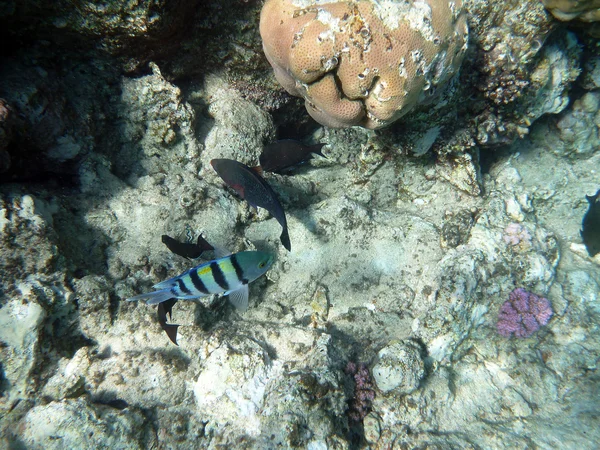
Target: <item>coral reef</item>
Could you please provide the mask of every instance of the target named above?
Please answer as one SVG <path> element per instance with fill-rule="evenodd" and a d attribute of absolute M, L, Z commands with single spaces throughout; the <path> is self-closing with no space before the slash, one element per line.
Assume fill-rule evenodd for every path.
<path fill-rule="evenodd" d="M 529 337 L 541 327 L 547 324 L 553 314 L 550 302 L 545 298 L 540 297 L 521 288 L 517 288 L 509 294 L 509 299 L 502 305 L 500 309 L 496 326 L 499 334 L 505 337 L 509 337 L 514 334 L 517 337 L 522 338 Z"/>
<path fill-rule="evenodd" d="M 531 245 L 531 236 L 529 232 L 521 224 L 517 223 L 511 223 L 505 228 L 503 238 L 506 243 L 514 247 L 518 246 L 522 247 L 527 247 Z"/>
<path fill-rule="evenodd" d="M 544 122 L 532 132 L 534 140 L 552 152 L 564 156 L 573 155 L 582 157 L 589 156 L 600 147 L 600 91 L 585 92 L 582 97 L 575 100 L 570 108 L 558 117 Z"/>
<path fill-rule="evenodd" d="M 598 191 L 597 111 L 599 82 L 597 43 L 571 24 L 562 27 L 538 0 L 464 0 L 462 9 L 472 33 L 458 83 L 450 83 L 434 102 L 418 106 L 385 130 L 319 127 L 307 119 L 303 104 L 277 86 L 261 49 L 258 22 L 262 2 L 235 0 L 192 2 L 104 2 L 105 15 L 97 2 L 24 2 L 6 1 L 0 9 L 0 35 L 11 43 L 0 51 L 0 107 L 9 105 L 0 121 L 0 145 L 10 156 L 10 167 L 0 174 L 0 448 L 213 448 L 545 448 L 587 448 L 600 441 L 597 367 L 600 350 L 600 256 L 590 257 L 580 234 L 589 196 Z M 182 241 L 202 233 L 212 244 L 232 251 L 261 250 L 277 255 L 268 274 L 250 285 L 250 308 L 241 315 L 222 297 L 176 302 L 172 320 L 179 325 L 178 347 L 162 332 L 153 307 L 122 301 L 196 264 L 169 251 L 161 241 L 163 233 Z M 327 143 L 326 158 L 315 158 L 288 174 L 265 174 L 285 209 L 294 245 L 289 253 L 278 242 L 279 225 L 267 212 L 250 208 L 225 187 L 209 165 L 212 158 L 225 157 L 256 165 L 262 147 L 280 137 Z M 552 303 L 552 319 L 530 339 L 507 339 L 497 333 L 497 312 L 517 285 Z M 358 363 L 344 374 L 348 360 L 368 362 L 368 369 Z"/>
<path fill-rule="evenodd" d="M 466 50 L 468 35 L 465 15 L 461 13 L 461 1 L 431 0 L 416 2 L 370 1 L 334 2 L 292 0 L 268 0 L 261 11 L 260 29 L 265 53 L 275 72 L 276 78 L 289 93 L 304 98 L 307 110 L 315 120 L 327 126 L 340 127 L 359 125 L 373 129 L 388 125 L 406 114 L 418 104 L 431 100 L 458 71 Z"/>
<path fill-rule="evenodd" d="M 576 19 L 586 22 L 593 22 L 600 21 L 600 0 L 581 0 L 577 1 L 567 0 L 542 0 L 542 2 L 547 9 L 558 19 L 565 21 Z"/>
<path fill-rule="evenodd" d="M 440 245 L 444 248 L 454 248 L 468 241 L 469 234 L 474 222 L 474 216 L 475 210 L 459 210 L 461 211 L 453 212 L 449 211 L 442 227 Z"/>
<path fill-rule="evenodd" d="M 578 223 L 568 226 L 552 221 L 573 213 L 571 198 L 583 179 L 592 185 L 588 160 L 575 160 L 565 175 L 579 181 L 549 180 L 539 168 L 558 166 L 552 152 L 527 153 L 495 163 L 482 178 L 487 197 L 472 197 L 433 175 L 431 164 L 398 156 L 367 130 L 320 130 L 313 139 L 329 143 L 328 159 L 311 160 L 299 176 L 268 176 L 289 214 L 290 233 L 298 237 L 292 253 L 279 248 L 276 223 L 266 215 L 257 215 L 224 191 L 207 162 L 214 154 L 256 162 L 260 143 L 275 131 L 269 116 L 236 93 L 223 78 L 211 78 L 187 99 L 155 69 L 152 74 L 123 81 L 111 104 L 119 112 L 103 151 L 82 155 L 80 190 L 66 197 L 42 190 L 29 197 L 4 194 L 0 219 L 3 243 L 2 267 L 3 293 L 10 300 L 2 309 L 2 324 L 11 324 L 23 334 L 2 334 L 3 393 L 2 446 L 23 442 L 50 446 L 51 437 L 33 433 L 31 418 L 46 412 L 49 424 L 62 423 L 56 414 L 72 417 L 72 404 L 84 413 L 72 419 L 80 430 L 95 429 L 101 437 L 105 419 L 120 435 L 113 437 L 119 446 L 153 445 L 176 448 L 237 445 L 242 439 L 250 448 L 348 446 L 353 437 L 349 427 L 372 446 L 401 442 L 408 446 L 463 446 L 468 443 L 505 448 L 560 435 L 560 429 L 538 434 L 539 425 L 521 431 L 515 417 L 537 423 L 564 417 L 564 410 L 585 400 L 594 352 L 573 352 L 587 334 L 568 323 L 598 315 L 596 274 L 586 266 L 558 270 L 558 238 L 577 240 L 583 205 L 577 209 Z M 166 250 L 160 234 L 184 235 L 187 227 L 201 228 L 211 240 L 235 250 L 254 246 L 272 250 L 279 256 L 267 279 L 252 285 L 252 304 L 242 318 L 217 299 L 178 303 L 173 312 L 180 331 L 179 347 L 172 346 L 158 325 L 153 309 L 119 301 L 190 264 Z M 494 311 L 514 284 L 528 286 L 554 301 L 556 317 L 539 348 L 505 348 L 511 341 L 495 340 Z M 342 368 L 350 357 L 365 361 L 385 349 L 398 349 L 373 364 L 373 377 L 379 367 L 404 368 L 400 385 L 372 399 L 371 412 L 361 406 L 362 426 L 352 426 L 346 415 L 353 392 L 345 386 Z M 509 224 L 518 222 L 531 236 L 530 245 L 516 250 L 503 239 Z M 95 441 L 66 427 L 59 435 L 93 446 Z M 546 393 L 566 386 L 574 382 L 574 397 L 560 399 Z M 489 418 L 496 417 L 508 424 L 497 439 Z M 140 437 L 136 414 L 143 414 L 147 431 Z M 360 406 L 371 402 L 371 391 L 363 390 Z M 531 408 L 525 399 L 540 398 L 539 411 Z M 578 422 L 590 437 L 596 425 Z M 581 443 L 579 435 L 570 435 L 567 444 Z M 357 369 L 362 388 L 367 375 Z"/>
<path fill-rule="evenodd" d="M 568 88 L 578 75 L 581 50 L 574 35 L 561 31 L 554 38 L 548 39 L 555 28 L 554 22 L 538 0 L 502 2 L 491 4 L 477 0 L 467 0 L 464 5 L 468 12 L 469 25 L 477 51 L 475 70 L 480 74 L 477 84 L 483 96 L 479 107 L 481 111 L 477 112 L 471 122 L 476 140 L 480 145 L 491 146 L 510 142 L 527 134 L 529 125 L 545 114 L 555 114 L 566 108 Z"/>
<path fill-rule="evenodd" d="M 33 48 L 39 61 L 53 58 L 52 49 L 57 48 L 73 60 L 95 60 L 97 66 L 107 62 L 113 68 L 136 74 L 146 73 L 149 61 L 159 63 L 164 72 L 171 77 L 188 77 L 193 74 L 203 75 L 207 67 L 235 68 L 238 74 L 255 72 L 259 68 L 268 66 L 262 59 L 258 29 L 253 24 L 260 13 L 260 5 L 253 1 L 226 0 L 218 2 L 209 2 L 200 0 L 167 2 L 163 1 L 143 0 L 129 3 L 118 0 L 107 0 L 101 4 L 88 0 L 77 3 L 61 2 L 41 3 L 37 0 L 14 1 L 7 0 L 0 11 L 0 34 L 6 42 L 12 42 L 23 48 Z M 261 76 L 256 74 L 252 77 L 255 82 Z"/>
<path fill-rule="evenodd" d="M 560 114 L 569 104 L 569 93 L 579 74 L 583 52 L 581 36 L 557 27 L 557 23 L 538 0 L 491 2 L 479 0 L 465 0 L 463 4 L 470 32 L 468 55 L 461 70 L 460 81 L 444 94 L 442 100 L 425 107 L 416 109 L 403 118 L 391 139 L 394 147 L 407 151 L 415 149 L 419 152 L 430 150 L 438 157 L 437 175 L 472 195 L 481 195 L 480 154 L 511 143 L 526 136 L 535 122 L 547 115 Z M 591 43 L 584 47 L 589 54 L 595 46 Z"/>
<path fill-rule="evenodd" d="M 371 410 L 372 403 L 375 397 L 375 392 L 370 373 L 366 364 L 362 363 L 357 363 L 350 361 L 345 367 L 344 372 L 348 375 L 352 376 L 354 383 L 354 394 L 349 404 L 348 415 L 351 422 L 358 423 L 362 421 Z"/>

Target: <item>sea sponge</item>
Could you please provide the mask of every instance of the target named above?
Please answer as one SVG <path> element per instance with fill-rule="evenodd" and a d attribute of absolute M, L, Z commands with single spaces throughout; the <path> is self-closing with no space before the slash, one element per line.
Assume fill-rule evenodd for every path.
<path fill-rule="evenodd" d="M 304 98 L 307 110 L 312 117 L 323 125 L 333 127 L 362 126 L 373 130 L 388 125 L 403 116 L 418 104 L 429 102 L 459 70 L 467 45 L 468 31 L 460 0 L 355 0 L 338 2 L 326 0 L 267 0 L 261 12 L 260 29 L 265 55 L 273 68 L 277 79 L 290 94 Z"/>
<path fill-rule="evenodd" d="M 542 2 L 547 9 L 557 18 L 564 21 L 568 21 L 576 18 L 579 20 L 586 22 L 595 22 L 600 21 L 600 0 L 542 0 Z"/>

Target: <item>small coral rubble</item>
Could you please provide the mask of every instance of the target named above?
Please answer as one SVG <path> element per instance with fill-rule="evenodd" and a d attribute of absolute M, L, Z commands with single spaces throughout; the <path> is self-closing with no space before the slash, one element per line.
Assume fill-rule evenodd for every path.
<path fill-rule="evenodd" d="M 308 111 L 315 120 L 327 126 L 340 127 L 360 125 L 373 130 L 388 125 L 404 115 L 418 104 L 426 103 L 436 94 L 436 90 L 448 82 L 458 71 L 466 49 L 468 32 L 460 1 L 430 0 L 417 2 L 367 1 L 330 2 L 307 0 L 268 0 L 262 10 L 260 28 L 265 53 L 275 72 L 277 79 L 290 94 L 303 97 Z"/>
<path fill-rule="evenodd" d="M 354 396 L 349 405 L 348 416 L 352 422 L 361 422 L 371 410 L 372 404 L 375 397 L 375 392 L 370 373 L 368 367 L 363 363 L 357 363 L 349 361 L 345 369 L 345 373 L 353 377 L 355 385 L 354 392 Z"/>

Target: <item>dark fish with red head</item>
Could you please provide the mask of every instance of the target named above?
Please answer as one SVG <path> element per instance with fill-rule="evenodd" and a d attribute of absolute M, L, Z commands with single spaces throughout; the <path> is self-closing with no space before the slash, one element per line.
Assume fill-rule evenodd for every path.
<path fill-rule="evenodd" d="M 229 159 L 214 159 L 210 161 L 214 169 L 227 185 L 234 189 L 242 199 L 246 200 L 250 205 L 256 208 L 261 207 L 265 209 L 279 222 L 283 229 L 280 239 L 285 248 L 291 252 L 291 246 L 285 213 L 274 191 L 264 179 L 253 170 L 247 166 L 237 161 Z"/>
<path fill-rule="evenodd" d="M 259 158 L 260 165 L 263 171 L 278 173 L 297 165 L 307 161 L 311 158 L 313 153 L 324 157 L 321 150 L 325 143 L 320 143 L 313 145 L 306 145 L 299 141 L 290 139 L 284 139 L 275 142 L 264 147 L 264 149 Z"/>

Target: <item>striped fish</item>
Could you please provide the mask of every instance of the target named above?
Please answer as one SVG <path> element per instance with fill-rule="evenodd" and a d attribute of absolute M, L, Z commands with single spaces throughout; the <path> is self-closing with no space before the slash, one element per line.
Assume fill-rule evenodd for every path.
<path fill-rule="evenodd" d="M 147 304 L 157 304 L 172 298 L 181 299 L 193 299 L 220 293 L 228 294 L 230 302 L 238 309 L 244 311 L 248 308 L 248 284 L 263 275 L 271 266 L 273 262 L 273 255 L 264 252 L 254 251 L 243 251 L 204 263 L 188 270 L 180 275 L 152 286 L 156 291 L 138 295 L 126 300 L 133 301 L 147 299 Z"/>

